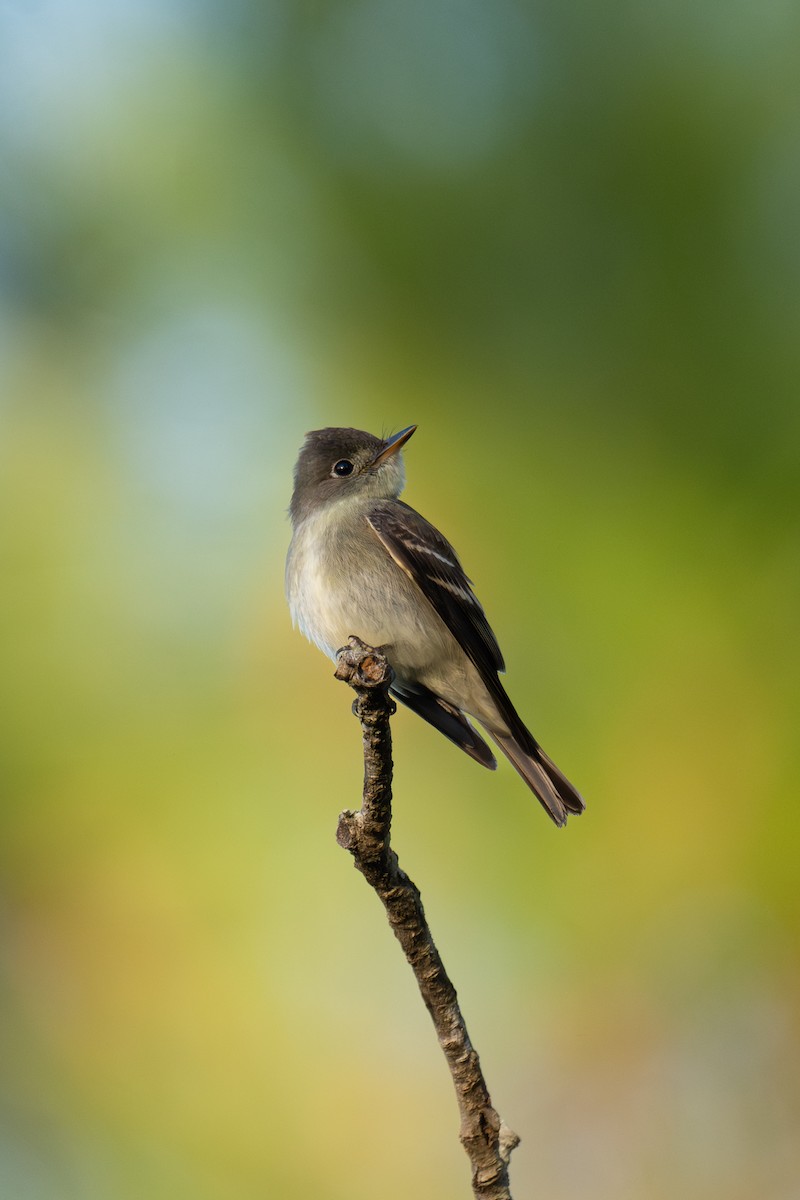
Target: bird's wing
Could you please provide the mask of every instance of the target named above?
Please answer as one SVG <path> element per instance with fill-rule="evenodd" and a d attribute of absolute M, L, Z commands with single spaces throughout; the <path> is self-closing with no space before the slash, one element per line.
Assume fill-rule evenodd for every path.
<path fill-rule="evenodd" d="M 392 557 L 417 585 L 486 681 L 496 678 L 496 673 L 505 669 L 499 646 L 455 552 L 443 535 L 413 509 L 400 500 L 378 502 L 371 508 L 367 520 Z"/>
<path fill-rule="evenodd" d="M 567 812 L 580 813 L 584 807 L 582 798 L 546 755 L 518 715 L 497 676 L 504 668 L 502 656 L 492 630 L 452 547 L 440 533 L 414 510 L 400 500 L 377 502 L 367 515 L 369 523 L 391 556 L 416 584 L 474 664 L 507 726 L 507 734 L 491 733 L 494 739 L 535 793 L 558 826 L 566 822 Z M 479 754 L 465 744 L 465 729 L 446 720 L 446 712 L 425 711 L 425 704 L 400 694 L 400 698 L 482 762 Z"/>

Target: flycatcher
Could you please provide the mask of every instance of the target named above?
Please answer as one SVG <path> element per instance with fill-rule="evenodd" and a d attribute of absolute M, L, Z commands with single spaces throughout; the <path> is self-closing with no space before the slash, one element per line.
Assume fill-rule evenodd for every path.
<path fill-rule="evenodd" d="M 352 633 L 384 653 L 394 672 L 392 694 L 484 766 L 494 770 L 497 763 L 489 747 L 467 718 L 476 720 L 514 766 L 559 827 L 585 807 L 581 797 L 523 724 L 497 676 L 505 668 L 499 646 L 452 546 L 437 529 L 399 498 L 405 479 L 401 448 L 416 430 L 413 425 L 386 440 L 353 428 L 329 428 L 308 433 L 296 464 L 290 514 L 294 531 L 286 563 L 286 589 L 293 620 L 306 637 L 333 659 Z"/>

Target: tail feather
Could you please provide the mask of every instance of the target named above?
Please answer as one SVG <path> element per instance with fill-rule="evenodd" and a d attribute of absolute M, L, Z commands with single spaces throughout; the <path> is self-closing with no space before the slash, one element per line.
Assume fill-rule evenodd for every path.
<path fill-rule="evenodd" d="M 585 806 L 580 796 L 563 774 L 534 741 L 535 748 L 531 753 L 522 747 L 515 739 L 492 731 L 490 735 L 540 801 L 557 826 L 562 827 L 566 824 L 568 815 L 582 812 Z"/>
<path fill-rule="evenodd" d="M 583 812 L 585 808 L 585 804 L 580 794 L 556 765 L 537 743 L 536 748 L 536 755 L 558 793 L 565 807 L 569 813 L 577 815 Z"/>
<path fill-rule="evenodd" d="M 524 724 L 495 675 L 491 683 L 491 694 L 497 706 L 493 714 L 485 704 L 470 711 L 479 722 L 537 797 L 558 827 L 566 825 L 568 815 L 581 813 L 585 806 L 579 793 L 544 751 Z M 417 681 L 400 681 L 396 678 L 391 688 L 391 694 L 436 728 L 471 757 L 489 769 L 495 769 L 496 762 L 489 747 L 467 718 L 465 711 L 432 692 Z"/>

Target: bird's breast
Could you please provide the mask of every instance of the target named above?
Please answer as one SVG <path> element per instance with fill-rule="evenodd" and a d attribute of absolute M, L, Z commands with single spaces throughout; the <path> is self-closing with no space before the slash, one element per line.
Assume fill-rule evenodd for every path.
<path fill-rule="evenodd" d="M 432 650 L 431 639 L 448 641 L 449 635 L 421 592 L 390 555 L 367 522 L 365 512 L 341 514 L 324 510 L 307 518 L 295 532 L 287 561 L 286 589 L 293 620 L 305 636 L 333 659 L 352 633 L 370 645 L 386 647 L 396 673 L 414 674 L 418 660 L 429 661 Z"/>

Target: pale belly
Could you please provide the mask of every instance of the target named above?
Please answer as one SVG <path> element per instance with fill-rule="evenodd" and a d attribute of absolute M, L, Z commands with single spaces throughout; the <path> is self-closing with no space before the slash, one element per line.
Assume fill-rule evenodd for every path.
<path fill-rule="evenodd" d="M 396 673 L 414 675 L 435 659 L 450 660 L 458 651 L 454 639 L 416 585 L 392 558 L 366 523 L 357 531 L 359 536 L 331 535 L 323 516 L 308 522 L 295 536 L 287 564 L 287 593 L 293 620 L 306 637 L 333 659 L 350 635 L 356 635 L 369 645 L 391 649 L 390 660 Z"/>

